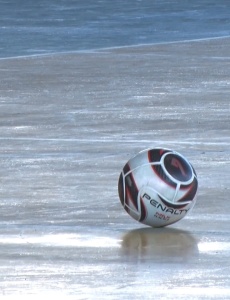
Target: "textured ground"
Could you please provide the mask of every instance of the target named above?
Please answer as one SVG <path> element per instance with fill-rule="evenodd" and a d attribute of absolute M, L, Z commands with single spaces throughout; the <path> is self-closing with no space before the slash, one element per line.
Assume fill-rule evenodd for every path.
<path fill-rule="evenodd" d="M 1 178 L 0 195 L 1 199 L 0 238 L 0 292 L 1 298 L 37 298 L 43 295 L 77 299 L 150 299 L 160 296 L 165 299 L 230 299 L 230 263 L 229 210 L 230 122 L 229 118 L 230 106 L 229 98 L 230 88 L 230 39 L 216 39 L 202 41 L 110 49 L 94 52 L 51 55 L 0 60 L 0 136 Z M 157 146 L 173 148 L 187 157 L 196 169 L 199 180 L 198 201 L 191 214 L 182 221 L 163 229 L 152 229 L 140 224 L 130 218 L 120 204 L 117 192 L 117 183 L 120 171 L 128 159 L 140 150 Z"/>

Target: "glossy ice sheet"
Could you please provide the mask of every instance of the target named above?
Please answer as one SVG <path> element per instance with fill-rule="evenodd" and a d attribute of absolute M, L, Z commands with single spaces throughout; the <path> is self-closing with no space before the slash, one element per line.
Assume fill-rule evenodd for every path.
<path fill-rule="evenodd" d="M 229 110 L 230 74 L 229 61 L 230 38 L 192 42 L 105 50 L 94 52 L 0 60 L 1 77 L 0 90 L 1 187 L 0 256 L 0 297 L 16 299 L 38 298 L 42 295 L 78 299 L 154 299 L 159 296 L 163 299 L 230 299 L 230 287 L 229 186 L 229 148 L 230 140 Z M 120 171 L 126 161 L 140 150 L 156 146 L 170 147 L 185 155 L 193 164 L 198 174 L 200 186 L 197 205 L 187 218 L 168 228 L 154 229 L 142 226 L 129 217 L 120 205 L 117 193 L 117 182 Z"/>

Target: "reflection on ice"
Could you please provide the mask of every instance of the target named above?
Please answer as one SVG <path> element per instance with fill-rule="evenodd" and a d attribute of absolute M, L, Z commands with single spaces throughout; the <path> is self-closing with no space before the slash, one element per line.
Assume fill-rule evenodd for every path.
<path fill-rule="evenodd" d="M 221 251 L 230 251 L 230 243 L 226 242 L 201 242 L 198 244 L 199 252 L 204 253 L 209 253 Z"/>
<path fill-rule="evenodd" d="M 48 234 L 40 236 L 28 236 L 30 235 L 23 236 L 19 235 L 11 236 L 0 236 L 0 244 L 12 244 L 16 245 L 16 244 L 20 245 L 25 244 L 40 244 L 44 246 L 77 247 L 92 247 L 99 248 L 104 247 L 102 248 L 113 247 L 119 247 L 119 241 L 113 238 L 100 236 L 100 237 L 88 235 L 84 235 L 76 234 L 70 233 L 72 234 Z"/>
<path fill-rule="evenodd" d="M 186 297 L 186 299 L 199 299 L 194 297 L 204 297 L 203 299 L 229 299 L 229 295 L 229 288 L 209 287 L 205 287 L 201 286 L 203 287 L 181 287 L 175 288 L 171 290 L 170 291 L 171 296 L 174 295 L 174 296 L 178 296 L 178 293 L 182 296 Z M 228 298 L 226 298 L 224 297 L 228 297 Z"/>
<path fill-rule="evenodd" d="M 129 232 L 123 237 L 122 244 L 122 248 L 123 254 L 132 257 L 158 259 L 156 260 L 168 259 L 173 261 L 184 260 L 189 257 L 195 256 L 199 253 L 196 239 L 188 232 L 181 230 L 170 228 L 145 228 L 141 229 L 135 230 Z"/>

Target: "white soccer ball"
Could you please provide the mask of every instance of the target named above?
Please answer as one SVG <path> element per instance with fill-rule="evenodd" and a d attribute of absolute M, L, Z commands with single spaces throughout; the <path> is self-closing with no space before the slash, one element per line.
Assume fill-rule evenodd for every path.
<path fill-rule="evenodd" d="M 139 153 L 128 161 L 125 165 L 120 175 L 118 183 L 118 190 L 121 203 L 128 214 L 136 220 L 146 225 L 157 227 L 167 226 L 180 220 L 192 209 L 195 204 L 198 186 L 198 181 L 196 173 L 189 161 L 183 156 L 177 152 L 169 149 L 162 148 L 146 149 Z"/>

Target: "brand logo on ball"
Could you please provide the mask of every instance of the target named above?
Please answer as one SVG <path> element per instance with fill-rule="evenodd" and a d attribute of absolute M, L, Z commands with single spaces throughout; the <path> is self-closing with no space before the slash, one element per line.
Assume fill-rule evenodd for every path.
<path fill-rule="evenodd" d="M 185 159 L 178 155 L 170 153 L 171 154 L 167 154 L 164 159 L 164 165 L 167 172 L 174 178 L 179 181 L 185 182 L 189 181 L 192 177 L 193 174 L 190 166 L 186 161 Z"/>

